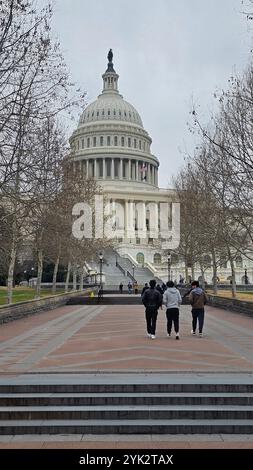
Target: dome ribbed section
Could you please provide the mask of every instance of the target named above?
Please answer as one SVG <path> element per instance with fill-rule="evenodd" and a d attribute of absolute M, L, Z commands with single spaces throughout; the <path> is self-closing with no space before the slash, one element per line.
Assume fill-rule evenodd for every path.
<path fill-rule="evenodd" d="M 82 114 L 79 121 L 79 126 L 88 123 L 102 121 L 117 121 L 128 122 L 132 124 L 135 124 L 143 128 L 143 124 L 140 115 L 132 105 L 123 99 L 121 95 L 113 93 L 104 94 L 100 95 L 96 101 L 87 106 L 87 107 Z"/>

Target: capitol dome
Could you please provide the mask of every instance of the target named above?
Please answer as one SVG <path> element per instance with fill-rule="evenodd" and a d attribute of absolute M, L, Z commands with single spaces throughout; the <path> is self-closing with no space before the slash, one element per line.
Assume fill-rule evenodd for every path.
<path fill-rule="evenodd" d="M 150 148 L 152 140 L 144 127 L 140 116 L 136 109 L 122 97 L 118 90 L 118 82 L 119 76 L 115 71 L 112 61 L 113 55 L 110 49 L 108 56 L 108 64 L 106 72 L 102 75 L 103 81 L 103 88 L 102 92 L 95 101 L 88 105 L 81 115 L 77 129 L 70 138 L 70 142 L 74 164 L 78 171 L 85 172 L 88 177 L 93 177 L 103 183 L 113 180 L 115 182 L 124 180 L 133 182 L 138 186 L 145 185 L 147 190 L 158 186 L 158 169 L 159 163 L 156 157 L 151 154 Z"/>

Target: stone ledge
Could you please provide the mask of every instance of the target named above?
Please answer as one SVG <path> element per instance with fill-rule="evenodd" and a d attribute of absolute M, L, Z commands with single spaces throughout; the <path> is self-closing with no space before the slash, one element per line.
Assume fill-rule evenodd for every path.
<path fill-rule="evenodd" d="M 0 306 L 0 324 L 15 320 L 30 315 L 46 310 L 50 310 L 61 306 L 66 305 L 69 299 L 76 296 L 80 297 L 80 291 L 73 291 L 75 292 L 64 293 L 39 299 L 35 299 L 24 301 L 9 305 Z M 82 294 L 88 294 L 91 289 L 87 289 L 82 292 Z"/>
<path fill-rule="evenodd" d="M 223 308 L 223 309 L 235 311 L 240 313 L 244 313 L 248 315 L 253 316 L 253 302 L 223 297 L 208 294 L 208 305 L 210 305 L 214 307 Z"/>

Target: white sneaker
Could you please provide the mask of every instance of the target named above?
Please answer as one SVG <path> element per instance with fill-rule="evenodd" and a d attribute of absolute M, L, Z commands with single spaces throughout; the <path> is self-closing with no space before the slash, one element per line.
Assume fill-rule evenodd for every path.
<path fill-rule="evenodd" d="M 151 335 L 151 339 L 155 339 L 157 337 L 155 335 Z"/>
<path fill-rule="evenodd" d="M 196 335 L 196 332 L 193 330 L 191 330 L 191 334 L 194 335 Z"/>
<path fill-rule="evenodd" d="M 180 339 L 179 334 L 178 332 L 176 335 L 176 340 L 179 340 Z"/>
<path fill-rule="evenodd" d="M 203 333 L 199 333 L 199 337 L 203 337 Z"/>
<path fill-rule="evenodd" d="M 169 333 L 168 332 L 167 337 L 171 337 L 171 333 Z"/>
<path fill-rule="evenodd" d="M 151 334 L 147 333 L 147 335 L 150 339 L 151 338 Z"/>

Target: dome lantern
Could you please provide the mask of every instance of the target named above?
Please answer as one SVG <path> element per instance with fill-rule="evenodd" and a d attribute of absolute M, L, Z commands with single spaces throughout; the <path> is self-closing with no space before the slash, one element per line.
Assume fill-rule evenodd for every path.
<path fill-rule="evenodd" d="M 113 55 L 112 49 L 110 49 L 107 57 L 108 59 L 108 66 L 106 72 L 102 75 L 103 81 L 103 89 L 102 93 L 118 93 L 118 80 L 119 76 L 115 71 L 113 67 L 113 61 L 112 63 Z"/>

